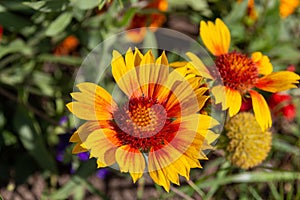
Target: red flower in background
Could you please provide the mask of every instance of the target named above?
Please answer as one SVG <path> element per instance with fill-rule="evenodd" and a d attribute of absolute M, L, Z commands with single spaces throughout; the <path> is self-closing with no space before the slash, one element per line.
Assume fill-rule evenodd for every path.
<path fill-rule="evenodd" d="M 3 28 L 0 24 L 0 42 L 2 40 L 3 30 Z"/>
<path fill-rule="evenodd" d="M 296 70 L 296 69 L 295 65 L 291 65 L 293 64 L 289 65 L 287 68 L 287 71 L 290 71 L 295 72 Z"/>
<path fill-rule="evenodd" d="M 252 109 L 252 102 L 251 98 L 247 98 L 242 100 L 242 104 L 240 110 L 240 112 L 244 112 L 248 111 Z"/>
<path fill-rule="evenodd" d="M 282 115 L 283 117 L 289 121 L 295 120 L 294 119 L 296 115 L 296 108 L 294 104 L 292 102 L 292 96 L 288 94 L 277 93 L 273 93 L 275 94 L 272 94 L 269 100 L 269 106 L 274 116 L 278 116 Z"/>

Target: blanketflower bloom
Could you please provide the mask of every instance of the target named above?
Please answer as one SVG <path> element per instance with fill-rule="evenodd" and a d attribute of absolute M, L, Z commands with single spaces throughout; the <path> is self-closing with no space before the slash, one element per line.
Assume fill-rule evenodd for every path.
<path fill-rule="evenodd" d="M 135 14 L 130 24 L 127 29 L 127 35 L 129 39 L 133 42 L 137 43 L 142 41 L 146 35 L 147 31 L 146 27 L 150 27 L 150 29 L 149 30 L 154 32 L 158 29 L 157 28 L 162 26 L 166 19 L 166 16 L 161 12 L 163 12 L 167 11 L 168 7 L 168 1 L 166 0 L 153 0 L 149 2 L 149 4 L 143 9 L 156 9 L 160 12 L 148 14 Z"/>
<path fill-rule="evenodd" d="M 247 55 L 234 51 L 229 52 L 230 42 L 230 34 L 229 30 L 222 20 L 216 18 L 215 25 L 212 21 L 207 22 L 201 21 L 200 26 L 200 35 L 203 42 L 207 49 L 215 56 L 215 65 L 218 70 L 213 71 L 209 66 L 206 67 L 209 74 L 203 74 L 204 77 L 211 78 L 221 81 L 224 85 L 217 85 L 212 88 L 212 93 L 215 98 L 216 104 L 221 103 L 223 111 L 224 110 L 228 109 L 229 116 L 231 117 L 238 113 L 241 107 L 242 102 L 242 98 L 246 98 L 250 97 L 252 101 L 253 110 L 257 121 L 263 130 L 267 129 L 272 125 L 272 121 L 270 111 L 268 105 L 263 96 L 256 91 L 255 88 L 263 90 L 271 93 L 287 90 L 291 88 L 296 88 L 296 84 L 300 78 L 300 76 L 293 72 L 288 71 L 274 72 L 268 57 L 259 52 L 253 52 L 250 58 Z M 203 64 L 199 58 L 191 53 L 189 55 L 193 65 L 203 66 Z"/>
<path fill-rule="evenodd" d="M 199 77 L 185 79 L 185 73 L 179 70 L 170 71 L 168 60 L 164 52 L 155 60 L 150 50 L 144 56 L 137 48 L 133 53 L 130 48 L 125 55 L 125 60 L 119 52 L 113 50 L 112 67 L 112 74 L 118 86 L 126 96 L 123 103 L 118 104 L 105 89 L 93 83 L 84 82 L 77 85 L 80 91 L 70 94 L 76 101 L 67 104 L 68 109 L 80 119 L 87 120 L 73 135 L 70 141 L 76 143 L 72 153 L 90 151 L 90 157 L 96 157 L 99 169 L 117 163 L 121 172 L 129 172 L 135 183 L 147 170 L 155 183 L 164 187 L 167 192 L 170 188 L 170 182 L 179 184 L 179 174 L 189 180 L 189 173 L 191 168 L 200 168 L 199 159 L 207 159 L 203 150 L 212 148 L 211 144 L 218 136 L 209 129 L 219 123 L 209 115 L 198 114 L 209 97 L 204 94 L 208 91 L 208 87 L 200 87 Z"/>
<path fill-rule="evenodd" d="M 228 139 L 228 144 L 226 148 L 228 159 L 235 165 L 243 169 L 246 169 L 254 167 L 260 164 L 267 156 L 271 148 L 272 141 L 272 137 L 270 132 L 266 131 L 262 131 L 253 114 L 246 112 L 241 112 L 230 119 L 228 123 L 225 126 L 226 135 Z"/>
<path fill-rule="evenodd" d="M 298 0 L 280 0 L 280 16 L 283 18 L 285 18 L 292 14 L 295 10 L 300 4 L 300 1 Z"/>

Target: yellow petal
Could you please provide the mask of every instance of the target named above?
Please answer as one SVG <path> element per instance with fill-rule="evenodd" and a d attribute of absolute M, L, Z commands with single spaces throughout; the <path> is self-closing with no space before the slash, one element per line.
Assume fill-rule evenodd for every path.
<path fill-rule="evenodd" d="M 144 95 L 149 96 L 148 89 L 149 89 L 150 77 L 152 73 L 152 69 L 155 69 L 152 67 L 156 67 L 154 65 L 154 58 L 151 50 L 149 50 L 144 56 L 141 61 L 140 66 L 138 66 L 137 71 L 138 71 L 138 75 L 140 86 L 142 87 L 143 93 Z"/>
<path fill-rule="evenodd" d="M 81 142 L 81 143 L 85 141 L 89 134 L 91 134 L 94 130 L 102 128 L 99 121 L 88 121 L 80 126 L 76 132 L 74 133 L 70 139 L 70 142 Z"/>
<path fill-rule="evenodd" d="M 273 71 L 273 67 L 269 60 L 268 56 L 263 55 L 261 52 L 256 52 L 252 53 L 252 58 L 253 62 L 257 65 L 259 74 L 265 75 L 269 74 Z"/>
<path fill-rule="evenodd" d="M 226 107 L 230 108 L 229 109 L 229 116 L 231 117 L 238 113 L 241 107 L 242 102 L 241 93 L 240 95 L 239 91 L 226 87 Z"/>
<path fill-rule="evenodd" d="M 144 56 L 143 55 L 139 50 L 139 49 L 135 47 L 134 58 L 134 63 L 135 67 L 140 66 L 141 60 L 142 60 Z"/>
<path fill-rule="evenodd" d="M 175 148 L 170 145 L 166 144 L 164 147 L 156 150 L 152 148 L 149 153 L 148 162 L 148 166 L 149 174 L 153 181 L 159 185 L 163 186 L 166 191 L 169 191 L 170 187 L 170 181 L 176 184 L 179 184 L 178 175 L 179 174 L 187 178 L 188 180 L 189 176 L 190 166 L 189 164 L 182 154 L 178 152 Z"/>
<path fill-rule="evenodd" d="M 74 132 L 69 141 L 74 143 L 75 142 L 81 142 L 82 141 L 78 134 L 78 131 L 77 131 L 75 132 Z"/>
<path fill-rule="evenodd" d="M 216 126 L 217 125 L 219 125 L 219 122 L 212 117 L 207 115 L 197 114 L 194 114 L 184 117 L 181 118 L 181 122 L 183 127 L 192 127 L 194 128 L 188 130 L 196 130 L 197 132 L 200 130 L 206 130 Z M 193 124 L 195 125 L 192 125 Z"/>
<path fill-rule="evenodd" d="M 72 102 L 66 105 L 69 110 L 75 115 L 80 118 L 86 120 L 107 120 L 112 119 L 112 113 L 117 107 L 116 103 L 113 100 L 110 94 L 104 89 L 96 84 L 92 83 L 84 82 L 86 83 L 81 83 L 77 85 L 81 92 L 76 92 L 71 94 L 74 99 L 79 102 Z"/>
<path fill-rule="evenodd" d="M 102 168 L 108 166 L 106 164 L 100 161 L 100 159 L 97 159 L 97 168 Z"/>
<path fill-rule="evenodd" d="M 190 63 L 192 66 L 202 77 L 210 79 L 213 79 L 205 65 L 203 63 L 200 58 L 199 58 L 194 54 L 190 52 L 187 52 L 186 54 L 189 58 L 191 61 Z"/>
<path fill-rule="evenodd" d="M 259 79 L 255 86 L 260 89 L 263 90 L 270 92 L 278 92 L 287 90 L 293 88 L 297 88 L 297 86 L 295 84 L 299 83 L 300 77 L 300 76 L 293 72 L 287 71 L 282 71 L 280 72 L 274 72 L 263 77 Z"/>
<path fill-rule="evenodd" d="M 78 143 L 73 147 L 72 152 L 72 154 L 78 154 L 79 153 L 89 151 L 87 149 L 81 146 L 82 144 L 83 143 Z"/>
<path fill-rule="evenodd" d="M 212 131 L 208 130 L 207 132 L 206 130 L 206 137 L 205 138 L 208 144 L 210 144 L 214 142 L 219 136 L 219 134 L 217 134 Z"/>
<path fill-rule="evenodd" d="M 222 110 L 226 110 L 228 107 L 228 105 L 226 103 L 226 91 L 225 86 L 219 85 L 215 86 L 211 89 L 211 92 L 215 99 L 215 104 L 217 104 L 221 103 L 222 107 Z"/>
<path fill-rule="evenodd" d="M 158 57 L 154 65 L 146 66 L 144 67 L 150 67 L 149 81 L 149 84 L 151 84 L 149 87 L 148 95 L 152 96 L 156 96 L 157 92 L 155 87 L 158 85 L 164 85 L 168 78 L 169 73 L 169 69 L 167 57 L 166 56 L 164 51 L 159 58 Z"/>
<path fill-rule="evenodd" d="M 113 53 L 113 57 L 111 62 L 112 68 L 112 72 L 116 82 L 117 82 L 122 78 L 122 74 L 123 75 L 125 70 L 124 70 L 126 67 L 125 62 L 123 57 L 118 51 L 114 50 Z"/>
<path fill-rule="evenodd" d="M 253 90 L 252 90 L 249 92 L 252 100 L 252 104 L 256 120 L 262 129 L 264 131 L 271 127 L 272 123 L 272 121 L 270 111 L 267 103 L 262 95 L 257 92 Z"/>
<path fill-rule="evenodd" d="M 90 150 L 90 156 L 93 157 L 97 158 L 99 162 L 103 163 L 107 166 L 114 164 L 116 162 L 115 157 L 115 152 L 117 148 L 121 145 L 119 141 L 117 141 L 115 136 L 116 132 L 112 130 L 108 129 L 97 129 L 91 133 L 83 144 L 86 148 Z"/>
<path fill-rule="evenodd" d="M 96 84 L 88 82 L 84 82 L 76 85 L 76 86 L 85 96 L 84 98 L 74 99 L 81 102 L 81 100 L 82 100 L 84 104 L 84 100 L 82 99 L 90 99 L 96 101 L 96 103 L 108 105 L 111 105 L 112 107 L 116 107 L 116 105 L 111 96 L 105 89 L 101 87 Z"/>
<path fill-rule="evenodd" d="M 141 152 L 137 149 L 131 148 L 130 145 L 125 145 L 120 147 L 119 147 L 116 152 L 116 160 L 120 168 L 120 171 L 123 172 L 130 172 L 131 175 L 134 183 L 143 175 L 145 169 L 146 163 L 145 165 L 145 160 Z"/>
<path fill-rule="evenodd" d="M 170 65 L 169 66 L 174 68 L 178 68 L 185 67 L 186 66 L 188 62 L 182 61 L 177 61 L 179 62 L 174 62 L 170 63 Z"/>
<path fill-rule="evenodd" d="M 129 48 L 125 56 L 125 62 L 123 56 L 118 52 L 117 51 L 113 51 L 113 58 L 111 63 L 112 67 L 112 73 L 115 80 L 118 85 L 123 92 L 129 97 L 137 90 L 141 87 L 139 85 L 135 67 L 135 61 L 134 59 L 135 57 L 131 50 L 131 48 Z"/>
<path fill-rule="evenodd" d="M 100 107 L 96 107 L 95 105 L 91 105 L 78 102 L 71 102 L 66 105 L 69 110 L 80 119 L 89 120 L 109 120 L 113 118 L 112 115 L 112 113 L 107 111 L 106 108 Z"/>
<path fill-rule="evenodd" d="M 229 30 L 222 20 L 218 19 L 217 18 L 214 25 L 211 21 L 207 23 L 203 21 L 200 22 L 200 35 L 203 42 L 209 51 L 216 56 L 219 56 L 228 52 L 230 44 L 230 34 Z"/>

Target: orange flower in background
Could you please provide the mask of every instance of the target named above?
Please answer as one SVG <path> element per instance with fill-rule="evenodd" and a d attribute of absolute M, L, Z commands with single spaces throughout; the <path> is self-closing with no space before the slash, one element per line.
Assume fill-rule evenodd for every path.
<path fill-rule="evenodd" d="M 159 13 L 153 13 L 149 14 L 135 14 L 128 28 L 126 29 L 128 30 L 127 35 L 131 41 L 135 42 L 136 43 L 141 42 L 144 38 L 147 32 L 147 31 L 146 27 L 150 27 L 151 32 L 152 31 L 156 31 L 158 27 L 159 27 L 165 22 L 166 18 L 165 14 Z M 143 9 L 156 9 L 160 12 L 164 12 L 167 11 L 168 7 L 168 1 L 166 0 L 154 0 L 149 2 L 149 4 Z M 137 29 L 135 30 L 130 30 L 132 29 Z"/>
<path fill-rule="evenodd" d="M 257 17 L 257 12 L 255 6 L 255 1 L 253 0 L 248 0 L 247 11 L 247 15 L 253 20 L 257 20 L 258 16 Z M 244 0 L 238 0 L 238 2 L 242 2 Z"/>
<path fill-rule="evenodd" d="M 118 104 L 105 89 L 93 83 L 81 83 L 77 85 L 80 91 L 71 94 L 76 101 L 67 104 L 68 109 L 80 119 L 87 120 L 73 135 L 69 141 L 76 143 L 72 153 L 78 153 L 90 150 L 91 157 L 97 158 L 98 167 L 105 167 L 117 163 L 121 172 L 129 172 L 135 183 L 146 170 L 155 183 L 162 186 L 169 192 L 171 182 L 179 185 L 179 174 L 189 180 L 189 173 L 191 168 L 200 168 L 199 159 L 207 159 L 202 150 L 211 149 L 210 144 L 217 138 L 216 134 L 208 129 L 218 124 L 216 120 L 207 115 L 198 114 L 209 97 L 203 94 L 209 89 L 201 87 L 197 84 L 190 84 L 178 70 L 169 71 L 169 64 L 165 53 L 155 60 L 150 50 L 144 56 L 137 48 L 133 54 L 130 48 L 124 57 L 118 52 L 114 50 L 111 64 L 113 76 L 117 84 L 127 97 L 124 103 Z"/>
<path fill-rule="evenodd" d="M 300 4 L 300 1 L 298 0 L 280 0 L 280 16 L 283 18 L 285 18 L 292 14 L 295 10 Z"/>
<path fill-rule="evenodd" d="M 246 55 L 235 51 L 229 52 L 230 42 L 230 34 L 229 30 L 222 20 L 216 18 L 215 25 L 212 21 L 207 22 L 201 21 L 200 26 L 200 35 L 204 44 L 211 53 L 216 56 L 215 60 L 215 64 L 220 74 L 224 86 L 219 85 L 212 88 L 212 92 L 215 97 L 216 103 L 221 103 L 223 111 L 224 110 L 228 109 L 229 115 L 231 117 L 238 113 L 242 104 L 242 98 L 251 98 L 255 117 L 257 121 L 263 130 L 268 129 L 272 123 L 270 111 L 268 105 L 263 96 L 256 91 L 255 88 L 274 93 L 292 88 L 296 88 L 296 84 L 300 78 L 300 76 L 293 72 L 288 71 L 274 72 L 268 57 L 259 52 L 253 52 L 250 58 Z M 193 57 L 190 56 L 193 65 L 199 65 L 202 61 L 194 55 Z M 207 78 L 213 77 L 216 78 L 216 74 L 210 73 L 213 74 Z"/>
<path fill-rule="evenodd" d="M 75 36 L 71 35 L 66 38 L 55 48 L 54 53 L 56 55 L 67 55 L 69 54 L 76 49 L 79 44 L 79 41 Z"/>

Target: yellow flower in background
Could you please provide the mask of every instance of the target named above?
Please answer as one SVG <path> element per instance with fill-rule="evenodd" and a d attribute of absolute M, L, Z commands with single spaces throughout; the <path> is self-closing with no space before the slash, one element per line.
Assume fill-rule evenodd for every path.
<path fill-rule="evenodd" d="M 263 132 L 252 113 L 243 112 L 233 116 L 225 126 L 226 135 L 228 139 L 228 145 L 226 149 L 229 160 L 235 165 L 243 169 L 251 168 L 256 166 L 266 159 L 271 148 L 272 142 L 272 137 L 270 132 L 264 130 Z"/>
<path fill-rule="evenodd" d="M 216 19 L 215 25 L 212 21 L 207 22 L 201 21 L 200 26 L 200 35 L 204 44 L 211 53 L 216 56 L 215 59 L 215 65 L 218 70 L 224 86 L 219 85 L 212 88 L 212 93 L 217 103 L 221 103 L 223 111 L 224 110 L 228 109 L 229 115 L 231 117 L 238 113 L 241 107 L 242 102 L 242 98 L 251 98 L 255 117 L 257 121 L 263 130 L 268 129 L 272 123 L 270 111 L 268 106 L 263 96 L 256 91 L 255 88 L 270 92 L 277 92 L 287 90 L 291 88 L 296 88 L 296 84 L 300 78 L 296 73 L 288 71 L 274 72 L 268 57 L 259 52 L 253 52 L 250 58 L 246 55 L 235 51 L 229 52 L 230 42 L 230 34 L 229 30 L 222 20 Z M 196 66 L 203 66 L 203 64 L 199 58 L 191 53 L 188 55 L 192 61 L 191 63 Z M 207 66 L 207 72 L 203 73 L 204 77 L 216 79 L 217 76 L 215 72 L 209 72 L 210 68 Z"/>
<path fill-rule="evenodd" d="M 144 56 L 137 48 L 133 53 L 130 48 L 124 57 L 118 52 L 114 50 L 111 64 L 113 76 L 118 86 L 127 97 L 126 102 L 118 105 L 110 94 L 103 88 L 93 83 L 81 83 L 77 85 L 80 91 L 71 94 L 75 101 L 67 104 L 69 110 L 80 119 L 87 120 L 73 135 L 69 141 L 76 143 L 72 153 L 90 151 L 91 157 L 97 158 L 98 167 L 105 167 L 117 163 L 121 172 L 129 172 L 135 183 L 146 170 L 155 183 L 164 187 L 167 192 L 170 188 L 170 182 L 179 184 L 179 174 L 189 180 L 189 173 L 191 168 L 202 168 L 198 159 L 207 159 L 202 150 L 213 148 L 210 145 L 218 136 L 209 129 L 219 123 L 208 115 L 198 114 L 209 97 L 203 94 L 209 89 L 198 86 L 200 84 L 192 84 L 184 78 L 185 74 L 178 70 L 170 71 L 168 60 L 164 52 L 156 60 L 149 50 Z"/>
<path fill-rule="evenodd" d="M 295 10 L 300 4 L 300 1 L 298 0 L 280 0 L 280 16 L 283 18 L 285 18 L 292 14 Z"/>

